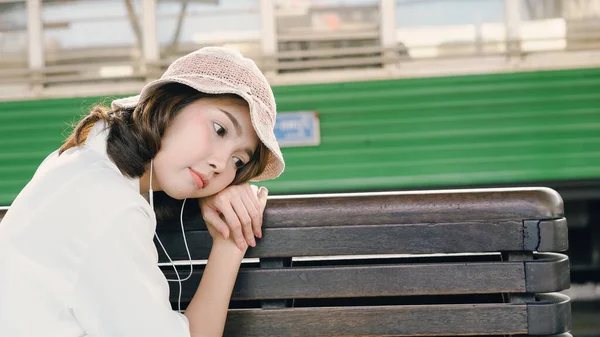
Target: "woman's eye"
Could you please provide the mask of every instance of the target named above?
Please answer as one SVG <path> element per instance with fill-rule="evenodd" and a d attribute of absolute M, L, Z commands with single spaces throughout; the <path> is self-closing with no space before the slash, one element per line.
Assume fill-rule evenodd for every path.
<path fill-rule="evenodd" d="M 234 161 L 236 169 L 238 169 L 244 166 L 245 164 L 242 160 L 238 158 L 234 158 Z"/>
<path fill-rule="evenodd" d="M 223 137 L 225 136 L 226 132 L 226 130 L 220 125 L 216 123 L 213 123 L 214 128 L 218 136 Z"/>

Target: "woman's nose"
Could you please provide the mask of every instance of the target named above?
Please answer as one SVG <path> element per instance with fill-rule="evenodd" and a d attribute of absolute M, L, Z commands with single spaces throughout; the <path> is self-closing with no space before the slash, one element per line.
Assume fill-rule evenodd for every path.
<path fill-rule="evenodd" d="M 217 154 L 210 157 L 209 163 L 210 167 L 216 172 L 214 173 L 221 173 L 225 170 L 227 163 L 227 157 L 222 154 Z"/>

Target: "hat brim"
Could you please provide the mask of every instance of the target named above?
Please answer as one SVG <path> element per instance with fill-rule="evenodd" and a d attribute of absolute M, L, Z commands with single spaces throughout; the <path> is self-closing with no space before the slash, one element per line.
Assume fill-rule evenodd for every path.
<path fill-rule="evenodd" d="M 279 177 L 284 170 L 285 164 L 282 154 L 274 133 L 272 129 L 259 122 L 261 118 L 270 118 L 267 112 L 263 111 L 267 108 L 261 104 L 259 100 L 253 98 L 251 91 L 246 88 L 239 88 L 215 78 L 209 76 L 195 75 L 191 78 L 160 79 L 150 82 L 144 87 L 139 95 L 113 100 L 110 107 L 114 110 L 135 108 L 140 100 L 142 100 L 150 89 L 168 83 L 178 83 L 186 85 L 201 92 L 209 94 L 235 94 L 241 97 L 248 103 L 250 112 L 251 120 L 254 129 L 261 142 L 266 146 L 269 151 L 267 164 L 264 171 L 259 175 L 251 179 L 253 181 L 260 181 L 272 179 Z"/>

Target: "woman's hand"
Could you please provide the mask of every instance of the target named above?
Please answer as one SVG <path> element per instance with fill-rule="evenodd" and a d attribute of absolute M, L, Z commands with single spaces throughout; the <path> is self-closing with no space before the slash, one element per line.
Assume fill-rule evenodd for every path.
<path fill-rule="evenodd" d="M 215 239 L 219 234 L 226 238 L 232 237 L 238 247 L 244 252 L 248 245 L 253 247 L 257 244 L 254 237 L 262 238 L 262 229 L 261 231 L 264 210 L 267 202 L 268 190 L 264 187 L 260 188 L 247 184 L 233 185 L 228 187 L 216 194 L 199 200 L 200 207 L 202 214 L 211 235 Z"/>

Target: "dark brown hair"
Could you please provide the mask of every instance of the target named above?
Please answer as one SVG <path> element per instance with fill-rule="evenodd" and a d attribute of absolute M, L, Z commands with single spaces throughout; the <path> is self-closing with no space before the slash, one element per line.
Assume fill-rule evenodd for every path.
<path fill-rule="evenodd" d="M 185 85 L 177 83 L 168 83 L 153 88 L 146 94 L 144 99 L 138 103 L 135 108 L 112 110 L 102 105 L 94 106 L 88 115 L 84 117 L 79 121 L 70 135 L 59 149 L 59 155 L 71 148 L 84 144 L 90 131 L 95 123 L 101 120 L 105 121 L 110 127 L 107 143 L 107 154 L 124 175 L 133 178 L 139 178 L 144 174 L 151 160 L 159 151 L 162 137 L 170 123 L 181 110 L 198 99 L 207 98 L 225 99 L 240 105 L 248 106 L 247 102 L 239 96 L 232 94 L 226 94 L 212 95 L 203 93 Z M 239 184 L 244 183 L 263 172 L 268 162 L 268 149 L 260 142 L 250 161 L 238 170 L 232 184 Z"/>

